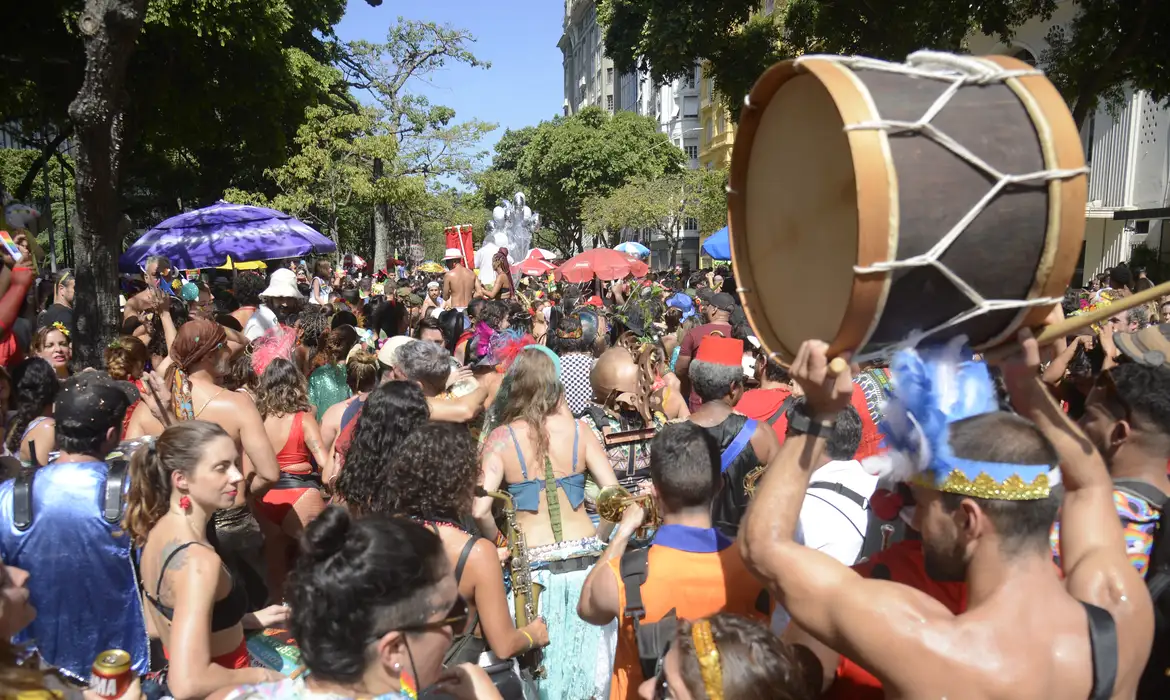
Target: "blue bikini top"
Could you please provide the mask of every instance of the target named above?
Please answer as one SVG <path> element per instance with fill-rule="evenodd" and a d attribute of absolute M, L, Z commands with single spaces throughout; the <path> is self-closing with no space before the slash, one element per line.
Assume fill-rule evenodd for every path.
<path fill-rule="evenodd" d="M 543 479 L 528 479 L 526 463 L 521 447 L 512 427 L 507 426 L 518 456 L 520 467 L 525 480 L 517 483 L 506 486 L 514 501 L 515 508 L 522 511 L 537 512 L 539 508 L 539 493 L 545 488 Z M 582 472 L 556 479 L 557 486 L 563 489 L 573 509 L 577 509 L 584 500 L 586 474 Z M 578 460 L 579 424 L 575 423 L 572 468 L 575 473 Z"/>

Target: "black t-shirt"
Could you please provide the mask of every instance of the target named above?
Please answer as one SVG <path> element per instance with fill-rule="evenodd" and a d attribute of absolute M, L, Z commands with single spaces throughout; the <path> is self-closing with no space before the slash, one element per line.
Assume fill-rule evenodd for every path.
<path fill-rule="evenodd" d="M 60 322 L 67 328 L 72 330 L 73 326 L 73 312 L 70 307 L 57 303 L 53 303 L 38 316 L 37 323 L 37 329 L 50 326 L 54 323 Z"/>

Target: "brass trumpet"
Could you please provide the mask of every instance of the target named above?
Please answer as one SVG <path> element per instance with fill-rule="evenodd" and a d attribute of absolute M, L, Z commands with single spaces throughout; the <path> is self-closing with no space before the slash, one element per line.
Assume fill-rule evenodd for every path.
<path fill-rule="evenodd" d="M 640 531 L 660 524 L 660 516 L 656 504 L 651 494 L 634 496 L 625 488 L 619 485 L 605 487 L 599 494 L 596 501 L 597 512 L 600 518 L 608 522 L 615 523 L 620 521 L 627 507 L 634 503 L 641 504 L 646 511 L 646 517 L 645 522 Z"/>

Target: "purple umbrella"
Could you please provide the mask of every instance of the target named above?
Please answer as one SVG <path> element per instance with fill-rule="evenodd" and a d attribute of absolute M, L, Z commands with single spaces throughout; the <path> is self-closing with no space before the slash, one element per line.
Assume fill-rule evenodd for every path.
<path fill-rule="evenodd" d="M 211 206 L 181 214 L 166 220 L 148 231 L 119 258 L 122 272 L 136 272 L 144 265 L 147 258 L 155 255 L 167 257 L 177 269 L 199 269 L 216 267 L 225 263 L 229 255 L 236 262 L 303 257 L 311 253 L 324 254 L 336 251 L 336 245 L 328 238 L 292 216 L 268 208 L 219 202 Z"/>

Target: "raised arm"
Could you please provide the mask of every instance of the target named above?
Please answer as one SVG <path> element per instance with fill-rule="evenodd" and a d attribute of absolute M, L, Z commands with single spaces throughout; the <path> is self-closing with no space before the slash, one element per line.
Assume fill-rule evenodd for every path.
<path fill-rule="evenodd" d="M 942 604 L 913 589 L 889 582 L 863 579 L 856 572 L 826 554 L 800 545 L 795 537 L 809 478 L 825 447 L 825 439 L 802 433 L 790 434 L 775 453 L 741 525 L 739 543 L 745 561 L 756 577 L 765 583 L 794 620 L 814 638 L 872 669 L 881 668 L 884 681 L 895 687 L 910 687 L 913 671 L 935 655 L 928 646 L 930 624 L 948 624 L 952 617 Z M 831 423 L 849 402 L 853 389 L 849 373 L 834 376 L 828 371 L 827 345 L 818 341 L 807 341 L 801 346 L 790 372 L 804 387 L 809 414 L 814 422 Z"/>
<path fill-rule="evenodd" d="M 1054 446 L 1060 459 L 1064 496 L 1060 516 L 1060 539 L 1061 561 L 1066 574 L 1066 588 L 1075 597 L 1116 613 L 1120 608 L 1150 616 L 1150 600 L 1144 583 L 1128 560 L 1122 529 L 1113 500 L 1113 484 L 1103 459 L 1092 443 L 1056 404 L 1040 377 L 1040 357 L 1038 345 L 1029 330 L 1020 334 L 1023 360 L 1004 365 L 1004 376 L 1013 405 L 1024 416 L 1032 420 Z M 1098 382 L 1110 382 L 1109 374 L 1103 374 Z"/>

